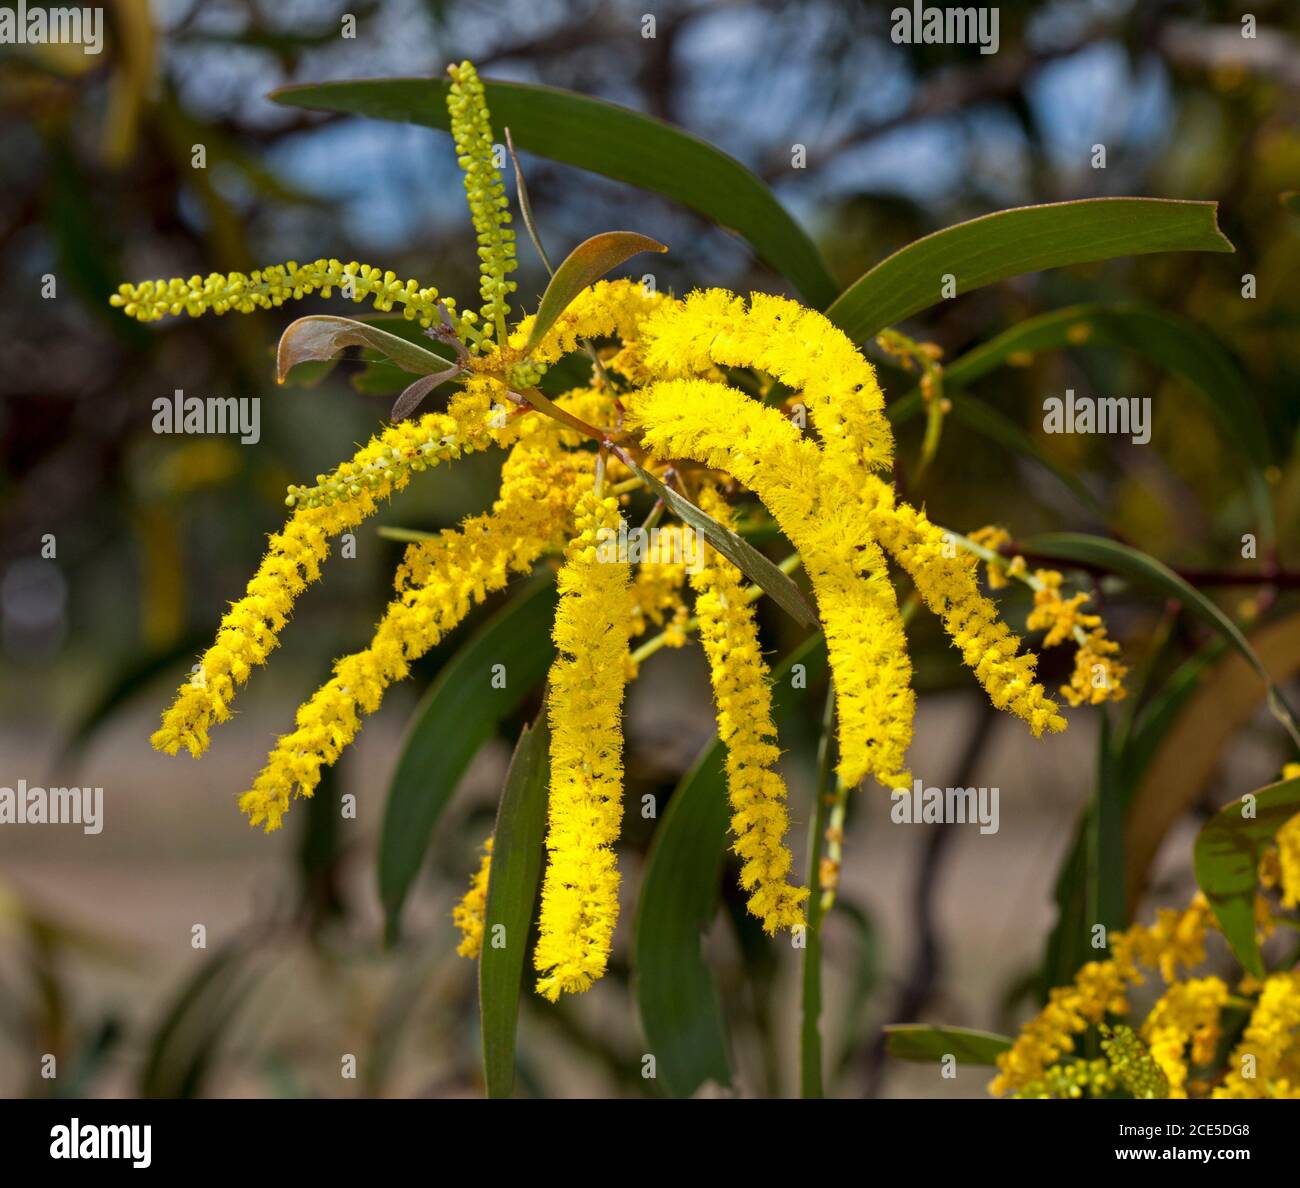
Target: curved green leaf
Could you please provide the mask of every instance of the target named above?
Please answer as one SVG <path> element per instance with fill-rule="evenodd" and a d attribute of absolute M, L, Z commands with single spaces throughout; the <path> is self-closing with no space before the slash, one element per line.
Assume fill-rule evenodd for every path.
<path fill-rule="evenodd" d="M 380 836 L 378 866 L 379 893 L 386 915 L 386 933 L 390 943 L 397 938 L 402 906 L 427 852 L 433 828 L 473 757 L 505 716 L 513 711 L 544 676 L 553 656 L 549 633 L 555 605 L 554 582 L 549 576 L 535 581 L 480 628 L 442 668 L 411 718 L 390 789 Z M 492 665 L 506 664 L 507 682 L 505 689 L 492 688 Z"/>
<path fill-rule="evenodd" d="M 374 349 L 404 371 L 423 376 L 445 371 L 448 365 L 443 357 L 405 338 L 388 332 L 370 323 L 330 315 L 312 315 L 295 320 L 282 332 L 277 352 L 277 379 L 282 383 L 292 368 L 304 362 L 330 361 L 349 345 Z"/>
<path fill-rule="evenodd" d="M 1010 1049 L 1013 1041 L 1006 1036 L 965 1028 L 920 1024 L 885 1025 L 887 1053 L 894 1058 L 916 1062 L 937 1062 L 949 1055 L 955 1056 L 959 1063 L 994 1066 L 998 1055 Z"/>
<path fill-rule="evenodd" d="M 859 343 L 942 300 L 943 277 L 954 276 L 958 295 L 1010 277 L 1069 265 L 1156 252 L 1194 250 L 1225 252 L 1235 250 L 1217 227 L 1215 203 L 1141 198 L 1099 198 L 1008 209 L 949 227 L 913 242 L 875 266 L 840 295 L 826 310 L 827 316 Z"/>
<path fill-rule="evenodd" d="M 1070 346 L 1102 346 L 1127 350 L 1163 371 L 1179 378 L 1201 397 L 1224 433 L 1242 451 L 1248 463 L 1247 475 L 1257 516 L 1271 536 L 1272 504 L 1265 473 L 1274 459 L 1269 429 L 1239 367 L 1225 348 L 1206 329 L 1180 317 L 1136 303 L 1089 303 L 1059 309 L 1024 321 L 954 360 L 944 371 L 945 391 L 969 385 L 1014 358 Z M 920 413 L 924 404 L 917 389 L 889 406 L 889 417 L 897 425 Z M 960 414 L 954 399 L 954 415 Z"/>
<path fill-rule="evenodd" d="M 631 257 L 646 251 L 667 252 L 668 248 L 654 239 L 634 232 L 612 231 L 592 236 L 574 248 L 554 273 L 540 302 L 525 351 L 531 351 L 539 343 L 556 320 L 579 293 Z"/>
<path fill-rule="evenodd" d="M 1300 736 L 1293 715 L 1262 662 L 1242 631 L 1215 603 L 1158 560 L 1130 546 L 1089 534 L 1057 533 L 1037 536 L 1023 542 L 1025 552 L 1033 555 L 1091 566 L 1122 576 L 1176 600 L 1228 640 L 1259 675 L 1268 690 L 1270 710 L 1300 747 Z"/>
<path fill-rule="evenodd" d="M 717 988 L 701 952 L 701 938 L 716 914 L 720 876 L 726 852 L 729 819 L 722 743 L 715 738 L 677 787 L 657 827 L 643 874 L 634 929 L 634 989 L 649 1053 L 656 1057 L 657 1079 L 671 1096 L 688 1097 L 706 1082 L 731 1083 L 731 1056 Z M 810 686 L 827 670 L 824 638 L 817 634 L 796 649 L 774 674 L 773 709 L 775 722 L 789 715 L 801 693 L 790 689 L 793 665 L 802 663 Z"/>
<path fill-rule="evenodd" d="M 546 819 L 549 766 L 549 725 L 545 708 L 534 725 L 522 731 L 506 779 L 496 821 L 484 919 L 484 938 L 479 961 L 480 1018 L 486 1088 L 489 1098 L 509 1098 L 513 1087 L 516 1024 L 529 929 L 541 875 Z M 498 924 L 505 943 L 498 948 L 494 941 Z"/>
<path fill-rule="evenodd" d="M 1256 933 L 1255 910 L 1260 852 L 1286 821 L 1300 813 L 1300 777 L 1267 786 L 1253 793 L 1253 802 L 1235 801 L 1225 806 L 1206 823 L 1197 837 L 1194 849 L 1194 867 L 1198 885 L 1205 894 L 1234 953 L 1246 971 L 1261 979 L 1265 973 Z M 1248 802 L 1253 815 L 1245 816 Z"/>
<path fill-rule="evenodd" d="M 839 289 L 813 243 L 757 176 L 730 156 L 697 137 L 651 117 L 602 100 L 544 86 L 493 81 L 484 83 L 495 126 L 508 126 L 517 148 L 659 193 L 715 221 L 748 241 L 759 257 L 788 279 L 813 307 L 825 308 Z M 448 130 L 447 82 L 419 77 L 331 82 L 280 88 L 269 95 L 275 102 L 312 110 L 348 113 Z"/>

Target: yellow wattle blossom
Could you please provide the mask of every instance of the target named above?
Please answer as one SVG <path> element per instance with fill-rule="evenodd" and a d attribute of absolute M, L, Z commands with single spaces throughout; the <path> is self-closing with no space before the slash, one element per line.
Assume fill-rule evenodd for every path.
<path fill-rule="evenodd" d="M 348 466 L 350 474 L 365 474 L 366 480 L 356 485 L 356 495 L 340 500 L 329 495 L 302 501 L 281 531 L 268 537 L 268 550 L 242 597 L 224 614 L 214 642 L 184 684 L 150 740 L 155 749 L 174 755 L 182 746 L 196 757 L 208 748 L 210 726 L 228 720 L 235 691 L 275 647 L 299 594 L 320 576 L 320 567 L 328 556 L 330 538 L 356 526 L 377 510 L 379 501 L 408 484 L 414 460 L 424 469 L 484 447 L 489 442 L 481 422 L 433 412 L 419 419 L 387 427 L 358 452 Z"/>
<path fill-rule="evenodd" d="M 1190 1062 L 1195 1065 L 1206 1065 L 1213 1059 L 1221 1035 L 1220 1015 L 1229 998 L 1229 988 L 1220 978 L 1214 976 L 1172 983 L 1151 1009 L 1142 1025 L 1142 1036 L 1149 1047 L 1151 1056 L 1159 1066 L 1167 1081 L 1169 1098 L 1185 1098 L 1188 1069 L 1187 1051 L 1190 1045 Z"/>
<path fill-rule="evenodd" d="M 1300 970 L 1273 974 L 1266 978 L 1245 1030 L 1228 1061 L 1228 1072 L 1222 1084 L 1210 1094 L 1216 1098 L 1300 1098 L 1300 1079 L 1297 1075 L 1297 1060 L 1300 1056 Z"/>
<path fill-rule="evenodd" d="M 1071 637 L 1077 628 L 1088 631 L 1101 625 L 1100 616 L 1082 613 L 1080 607 L 1091 599 L 1087 592 L 1079 592 L 1066 599 L 1061 594 L 1062 575 L 1057 571 L 1041 569 L 1034 573 L 1040 584 L 1034 591 L 1034 604 L 1025 624 L 1030 631 L 1041 630 L 1047 632 L 1041 646 L 1053 647 Z"/>
<path fill-rule="evenodd" d="M 708 659 L 717 713 L 718 736 L 726 748 L 726 767 L 734 852 L 743 860 L 739 883 L 749 894 L 747 907 L 769 934 L 804 923 L 803 903 L 810 891 L 787 881 L 793 859 L 785 840 L 788 824 L 785 783 L 774 767 L 780 755 L 772 716 L 768 669 L 761 655 L 756 617 L 744 594 L 746 583 L 741 571 L 707 545 L 707 563 L 691 577 L 701 642 Z M 726 504 L 713 491 L 703 491 L 700 507 L 730 527 L 732 517 Z"/>
<path fill-rule="evenodd" d="M 396 273 L 353 261 L 345 264 L 336 259 L 319 259 L 306 265 L 291 261 L 281 265 L 268 265 L 247 275 L 239 272 L 121 284 L 109 302 L 137 321 L 148 322 L 185 313 L 194 318 L 209 311 L 219 315 L 229 312 L 249 313 L 259 309 L 270 309 L 315 293 L 329 299 L 335 289 L 358 304 L 371 298 L 375 309 L 385 313 L 400 305 L 404 317 L 427 328 L 439 319 L 438 306 L 441 302 L 455 321 L 455 301 L 440 296 L 438 290 L 413 280 L 400 281 Z"/>
<path fill-rule="evenodd" d="M 481 951 L 492 853 L 494 838 L 490 835 L 483 844 L 483 853 L 479 868 L 472 877 L 469 889 L 453 910 L 453 922 L 463 935 L 456 952 L 461 956 L 473 959 L 478 957 Z"/>
<path fill-rule="evenodd" d="M 1092 1025 L 1102 1024 L 1107 1014 L 1122 1015 L 1129 1013 L 1128 988 L 1144 981 L 1138 964 L 1159 968 L 1167 983 L 1174 980 L 1178 963 L 1190 968 L 1204 960 L 1204 940 L 1211 913 L 1203 896 L 1197 895 L 1186 911 L 1162 909 L 1154 926 L 1135 925 L 1110 937 L 1110 959 L 1085 963 L 1069 985 L 1053 987 L 1042 1010 L 1024 1025 L 1011 1048 L 997 1057 L 999 1072 L 988 1088 L 996 1096 L 1012 1094 L 1042 1080 L 1045 1071 L 1074 1049 L 1075 1037 Z"/>
<path fill-rule="evenodd" d="M 549 676 L 548 709 L 551 732 L 546 870 L 542 890 L 538 940 L 534 955 L 538 993 L 555 1002 L 561 993 L 583 992 L 605 972 L 618 913 L 619 876 L 614 848 L 622 817 L 622 735 L 620 715 L 627 674 L 626 658 L 631 612 L 629 564 L 621 560 L 602 560 L 598 547 L 620 524 L 617 499 L 586 492 L 578 498 L 574 513 L 574 533 L 558 578 L 560 597 L 553 632 L 557 655 Z"/>
<path fill-rule="evenodd" d="M 1061 731 L 1067 725 L 1034 677 L 1038 657 L 1020 651 L 1020 641 L 999 617 L 996 606 L 978 590 L 975 558 L 962 550 L 921 512 L 895 500 L 892 488 L 872 475 L 865 484 L 865 511 L 872 531 L 911 578 L 927 607 L 941 618 L 943 625 L 996 708 L 1008 711 L 1026 720 L 1036 738 L 1046 731 Z"/>
<path fill-rule="evenodd" d="M 821 314 L 782 297 L 753 293 L 749 303 L 723 289 L 695 291 L 682 302 L 664 306 L 642 328 L 646 366 L 661 379 L 685 378 L 725 366 L 757 368 L 802 393 L 821 438 L 830 470 L 853 489 L 864 469 L 887 469 L 892 462 L 893 436 L 884 414 L 884 400 L 873 368 L 846 334 Z"/>
<path fill-rule="evenodd" d="M 683 595 L 687 577 L 687 568 L 683 529 L 682 525 L 667 525 L 658 528 L 651 540 L 651 554 L 637 565 L 632 585 L 633 611 L 631 634 L 633 638 L 640 636 L 652 625 L 660 626 L 669 621 L 667 647 L 682 647 L 686 641 L 685 629 L 689 614 Z"/>
<path fill-rule="evenodd" d="M 1280 886 L 1283 906 L 1287 908 L 1300 907 L 1300 813 L 1283 823 L 1275 836 L 1276 850 L 1276 860 L 1278 871 L 1277 881 Z M 1292 763 L 1284 766 L 1282 773 L 1282 780 L 1300 779 L 1300 763 Z"/>
<path fill-rule="evenodd" d="M 1009 543 L 1012 538 L 1009 532 L 999 526 L 989 525 L 968 533 L 968 538 L 975 543 L 997 553 L 1004 544 Z M 1010 583 L 1003 567 L 991 562 L 986 565 L 986 576 L 989 588 L 994 591 L 1007 587 Z M 1021 562 L 1023 568 L 1023 558 L 1016 558 Z"/>
<path fill-rule="evenodd" d="M 886 788 L 911 785 L 904 758 L 911 735 L 915 702 L 910 683 L 910 660 L 893 587 L 884 571 L 884 560 L 841 482 L 825 464 L 821 450 L 776 411 L 731 388 L 707 380 L 681 380 L 652 384 L 627 395 L 625 423 L 640 429 L 644 442 L 660 456 L 690 458 L 730 474 L 760 498 L 801 555 L 816 597 L 834 679 L 839 722 L 839 775 L 851 785 L 871 774 Z"/>
<path fill-rule="evenodd" d="M 506 279 L 516 268 L 514 233 L 507 227 L 512 218 L 501 174 L 494 164 L 495 143 L 483 85 L 472 63 L 465 61 L 447 68 L 452 81 L 447 102 L 451 128 L 473 225 L 477 236 L 480 276 L 481 314 L 485 335 L 495 331 L 500 342 L 506 338 L 505 319 L 509 312 L 508 295 L 517 289 L 517 283 Z"/>
<path fill-rule="evenodd" d="M 333 763 L 360 730 L 362 717 L 377 710 L 389 685 L 406 677 L 410 664 L 434 646 L 491 592 L 503 588 L 512 573 L 527 572 L 546 548 L 555 547 L 564 530 L 575 482 L 590 473 L 591 455 L 548 448 L 529 448 L 522 444 L 513 450 L 503 469 L 501 491 L 491 514 L 467 518 L 460 528 L 409 546 L 395 581 L 397 596 L 389 605 L 368 647 L 336 662 L 333 677 L 296 712 L 296 729 L 279 739 L 262 772 L 239 802 L 251 825 L 263 824 L 267 832 L 278 828 L 293 796 L 311 796 L 319 782 L 321 769 Z"/>
<path fill-rule="evenodd" d="M 629 279 L 610 280 L 601 280 L 579 293 L 549 329 L 529 357 L 542 365 L 552 363 L 577 349 L 582 340 L 617 336 L 625 346 L 605 365 L 636 381 L 649 378 L 641 353 L 640 337 L 645 320 L 658 310 L 676 302 Z M 522 352 L 528 342 L 535 320 L 535 315 L 527 315 L 511 332 L 507 341 L 512 349 Z"/>

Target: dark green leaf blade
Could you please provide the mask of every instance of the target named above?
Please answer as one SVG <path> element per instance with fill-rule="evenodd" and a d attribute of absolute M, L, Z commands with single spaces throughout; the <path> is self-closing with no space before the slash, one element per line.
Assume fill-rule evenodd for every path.
<path fill-rule="evenodd" d="M 516 147 L 663 195 L 711 219 L 748 241 L 758 256 L 788 279 L 812 307 L 823 308 L 833 300 L 839 288 L 810 238 L 780 204 L 765 183 L 737 160 L 702 140 L 664 122 L 605 101 L 545 86 L 491 81 L 484 83 L 495 126 L 509 126 Z M 270 94 L 274 102 L 320 111 L 342 112 L 448 130 L 447 82 L 419 77 L 329 82 L 281 88 Z"/>
<path fill-rule="evenodd" d="M 522 731 L 506 779 L 496 821 L 484 919 L 484 934 L 479 963 L 480 1018 L 486 1088 L 489 1098 L 509 1098 L 513 1087 L 516 1026 L 527 940 L 542 869 L 549 769 L 549 726 L 545 708 L 534 725 Z M 499 947 L 494 943 L 498 925 L 505 943 Z"/>
<path fill-rule="evenodd" d="M 512 712 L 546 673 L 553 655 L 549 633 L 555 605 L 554 583 L 548 576 L 531 584 L 478 630 L 442 669 L 413 714 L 390 789 L 380 836 L 378 866 L 379 893 L 386 915 L 386 933 L 391 943 L 397 936 L 403 903 L 426 855 L 433 828 L 474 755 L 506 714 Z M 493 689 L 490 677 L 493 663 L 507 665 L 507 688 Z"/>
<path fill-rule="evenodd" d="M 669 248 L 650 237 L 627 231 L 611 231 L 592 236 L 574 248 L 555 271 L 540 302 L 525 351 L 535 348 L 556 320 L 579 293 L 631 257 L 646 251 L 665 253 Z"/>
<path fill-rule="evenodd" d="M 735 565 L 799 623 L 807 627 L 819 627 L 815 613 L 802 592 L 782 570 L 747 542 L 711 517 L 683 496 L 664 485 L 658 478 L 642 468 L 628 455 L 620 452 L 620 458 L 661 499 L 673 513 L 700 533 L 719 552 Z"/>
<path fill-rule="evenodd" d="M 993 1066 L 998 1055 L 1010 1049 L 1013 1041 L 1006 1036 L 965 1028 L 920 1024 L 885 1025 L 887 1054 L 897 1059 L 924 1063 L 938 1062 L 948 1055 L 955 1056 L 959 1063 Z"/>
<path fill-rule="evenodd" d="M 1286 821 L 1300 813 L 1300 777 L 1267 786 L 1254 792 L 1253 817 L 1245 816 L 1243 801 L 1232 801 L 1205 823 L 1194 846 L 1194 867 L 1198 886 L 1204 892 L 1237 959 L 1247 972 L 1262 978 L 1265 973 L 1256 933 L 1255 909 L 1260 851 Z"/>
<path fill-rule="evenodd" d="M 827 308 L 827 316 L 859 343 L 942 300 L 943 276 L 953 275 L 958 295 L 1008 277 L 1081 263 L 1156 252 L 1194 250 L 1226 252 L 1234 249 L 1217 227 L 1215 203 L 1142 198 L 1097 198 L 1003 210 L 949 227 L 911 243 L 875 266 L 846 290 Z"/>

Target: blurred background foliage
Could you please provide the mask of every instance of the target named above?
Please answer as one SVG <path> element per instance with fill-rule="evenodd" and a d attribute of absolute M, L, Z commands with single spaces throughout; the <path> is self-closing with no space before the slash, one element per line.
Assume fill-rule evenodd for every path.
<path fill-rule="evenodd" d="M 285 836 L 267 840 L 245 828 L 233 800 L 331 659 L 363 642 L 379 612 L 401 546 L 363 530 L 355 561 L 333 561 L 203 766 L 149 752 L 151 721 L 282 518 L 284 485 L 325 469 L 377 426 L 389 401 L 357 390 L 347 363 L 313 387 L 274 388 L 273 345 L 295 310 L 137 326 L 106 304 L 118 282 L 332 256 L 369 262 L 462 296 L 475 291 L 475 260 L 450 138 L 427 128 L 304 112 L 265 100 L 275 86 L 323 79 L 440 74 L 446 62 L 471 56 L 484 76 L 571 88 L 669 120 L 720 146 L 762 176 L 817 242 L 842 286 L 909 241 L 952 223 L 1014 205 L 1114 194 L 1214 199 L 1236 255 L 1164 254 L 1023 277 L 950 301 L 903 327 L 954 357 L 1031 317 L 1077 303 L 1135 301 L 1178 316 L 1225 347 L 1267 426 L 1279 550 L 1242 562 L 1241 535 L 1258 532 L 1242 458 L 1177 371 L 1080 335 L 1062 349 L 1017 356 L 970 385 L 972 394 L 1024 431 L 1039 459 L 950 421 L 925 479 L 908 490 L 938 521 L 963 530 L 998 521 L 1019 537 L 1061 528 L 1110 534 L 1190 573 L 1229 613 L 1270 630 L 1277 676 L 1295 674 L 1300 398 L 1300 12 L 1284 2 L 1250 4 L 1259 36 L 1240 37 L 1240 4 L 1078 0 L 1000 5 L 1000 51 L 892 43 L 888 4 L 385 0 L 373 3 L 113 0 L 101 56 L 70 46 L 0 47 L 0 329 L 0 551 L 3 782 L 103 784 L 106 832 L 0 830 L 0 1093 L 462 1093 L 479 1091 L 474 968 L 456 959 L 449 917 L 490 825 L 511 743 L 536 703 L 519 705 L 474 763 L 438 829 L 399 944 L 386 950 L 373 866 L 383 802 L 413 699 L 483 619 L 479 616 L 428 658 L 337 772 L 360 806 L 358 821 L 338 820 L 338 785 L 296 810 Z M 919 614 L 909 627 L 923 706 L 917 745 L 939 782 L 1000 783 L 1004 832 L 977 842 L 937 829 L 886 840 L 880 799 L 854 803 L 841 902 L 827 928 L 827 1078 L 831 1093 L 980 1093 L 979 1075 L 954 1082 L 885 1060 L 880 1024 L 929 1018 L 1005 1029 L 1068 959 L 1048 945 L 1054 880 L 1097 782 L 1097 712 L 1075 711 L 1067 740 L 1031 746 L 985 715 L 934 621 Z M 1209 636 L 1171 607 L 1101 581 L 1092 589 L 1138 676 L 1125 721 L 1183 675 L 1191 702 L 1155 706 L 1166 758 L 1140 770 L 1144 863 L 1129 906 L 1181 895 L 1190 884 L 1190 830 L 1216 805 L 1275 776 L 1284 743 L 1249 682 L 1218 681 Z M 791 291 L 733 236 L 665 200 L 524 153 L 531 200 L 553 257 L 599 228 L 634 228 L 672 247 L 654 266 L 659 287 Z M 609 979 L 581 1001 L 552 1008 L 525 996 L 518 1061 L 522 1093 L 646 1093 L 625 934 Z M 725 919 L 708 935 L 743 1092 L 792 1090 L 796 957 L 758 937 L 724 879 Z M 703 662 L 689 652 L 660 654 L 631 693 L 627 803 L 669 794 L 709 737 Z M 1154 398 L 1153 442 L 1041 433 L 1042 399 L 1063 390 Z M 494 459 L 478 456 L 425 476 L 379 522 L 431 530 L 481 508 L 495 491 Z M 151 401 L 181 387 L 189 394 L 262 397 L 261 442 L 152 434 Z M 815 690 L 783 730 L 797 823 L 805 823 L 822 695 Z M 654 823 L 627 813 L 623 863 L 632 897 Z M 800 635 L 767 606 L 764 630 L 781 656 Z M 525 247 L 519 289 L 531 304 L 546 275 Z M 900 430 L 904 485 L 924 427 L 917 417 Z M 891 402 L 914 383 L 877 353 Z M 1095 509 L 1055 478 L 1043 459 L 1081 479 Z M 358 1054 L 358 1080 L 339 1079 L 344 1053 Z M 1050 652 L 1042 664 L 1049 685 L 1067 674 Z M 58 1079 L 40 1078 L 44 1053 L 58 1056 Z M 1003 604 L 1016 624 L 1028 607 L 1012 593 Z"/>

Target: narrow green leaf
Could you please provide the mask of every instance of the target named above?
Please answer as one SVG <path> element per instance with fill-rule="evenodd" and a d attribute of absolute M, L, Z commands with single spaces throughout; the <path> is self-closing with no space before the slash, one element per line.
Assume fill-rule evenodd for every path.
<path fill-rule="evenodd" d="M 666 123 L 606 101 L 548 87 L 519 83 L 485 82 L 486 95 L 496 126 L 508 126 L 518 148 L 664 195 L 718 223 L 748 241 L 758 256 L 788 279 L 814 308 L 823 308 L 833 300 L 839 288 L 811 240 L 776 199 L 764 182 L 732 157 L 704 141 Z M 399 78 L 332 82 L 282 88 L 271 93 L 274 102 L 320 111 L 342 112 L 448 130 L 447 82 L 420 78 Z"/>
<path fill-rule="evenodd" d="M 816 614 L 796 584 L 772 562 L 746 541 L 712 518 L 683 496 L 670 489 L 655 476 L 642 468 L 627 454 L 620 452 L 620 459 L 661 499 L 673 513 L 700 533 L 709 543 L 743 572 L 800 624 L 807 627 L 819 627 Z"/>
<path fill-rule="evenodd" d="M 1262 849 L 1275 835 L 1280 826 L 1300 812 L 1300 777 L 1263 787 L 1252 794 L 1253 802 L 1235 801 L 1225 806 L 1203 826 L 1194 846 L 1194 866 L 1197 883 L 1209 901 L 1227 941 L 1244 969 L 1256 977 L 1264 977 L 1265 971 L 1256 934 L 1255 911 L 1259 860 Z M 1246 816 L 1247 803 L 1253 815 Z"/>
<path fill-rule="evenodd" d="M 1127 350 L 1165 373 L 1178 377 L 1205 405 L 1227 438 L 1244 454 L 1252 500 L 1268 536 L 1272 531 L 1272 502 L 1265 474 L 1273 459 L 1270 432 L 1242 372 L 1230 354 L 1206 328 L 1172 314 L 1135 303 L 1089 303 L 1063 308 L 1026 320 L 954 360 L 944 371 L 945 391 L 967 386 L 1015 358 L 1067 347 L 1103 347 Z M 904 423 L 923 409 L 919 389 L 890 404 L 889 415 L 894 424 Z M 961 415 L 954 399 L 954 415 Z"/>
<path fill-rule="evenodd" d="M 277 378 L 282 382 L 294 366 L 306 361 L 319 361 L 333 359 L 348 346 L 366 347 L 377 351 L 405 371 L 422 376 L 442 372 L 447 369 L 447 362 L 443 357 L 404 338 L 387 332 L 372 324 L 335 316 L 315 315 L 294 320 L 282 333 L 277 352 Z"/>
<path fill-rule="evenodd" d="M 549 634 L 555 605 L 554 582 L 549 576 L 527 585 L 520 595 L 487 621 L 443 667 L 411 717 L 390 789 L 380 836 L 378 863 L 379 894 L 386 914 L 386 933 L 391 943 L 397 938 L 403 902 L 424 861 L 435 824 L 475 754 L 505 716 L 515 710 L 531 689 L 544 677 L 553 655 Z M 505 689 L 492 688 L 492 665 L 507 664 L 507 684 Z"/>
<path fill-rule="evenodd" d="M 688 1097 L 706 1082 L 731 1083 L 731 1057 L 717 987 L 701 952 L 701 938 L 716 914 L 720 876 L 727 849 L 728 814 L 723 745 L 716 737 L 678 786 L 658 824 L 643 873 L 634 929 L 633 955 L 634 989 L 648 1051 L 656 1057 L 657 1081 L 670 1096 Z M 773 675 L 773 715 L 778 724 L 790 714 L 806 692 L 790 687 L 794 664 L 804 665 L 805 687 L 814 685 L 826 672 L 825 640 L 817 634 L 796 649 Z"/>
<path fill-rule="evenodd" d="M 951 1054 L 960 1062 L 991 1066 L 995 1064 L 997 1056 L 1011 1048 L 1013 1041 L 1006 1036 L 965 1028 L 920 1024 L 885 1025 L 887 1053 L 896 1059 L 927 1063 L 939 1061 Z"/>
<path fill-rule="evenodd" d="M 1215 203 L 1141 198 L 1097 198 L 1009 209 L 951 226 L 911 243 L 875 266 L 846 290 L 828 307 L 826 315 L 858 343 L 943 300 L 944 276 L 954 276 L 958 295 L 1006 278 L 1068 265 L 1157 252 L 1191 250 L 1225 252 L 1235 250 L 1217 227 Z"/>
<path fill-rule="evenodd" d="M 1085 534 L 1057 533 L 1034 537 L 1024 542 L 1025 552 L 1039 556 L 1099 567 L 1181 602 L 1188 610 L 1224 636 L 1260 676 L 1268 691 L 1270 709 L 1300 747 L 1300 736 L 1293 715 L 1262 662 L 1242 631 L 1217 605 L 1162 563 L 1141 551 L 1108 539 Z"/>
<path fill-rule="evenodd" d="M 555 271 L 540 302 L 525 351 L 534 349 L 558 318 L 579 293 L 633 256 L 648 251 L 663 253 L 668 251 L 666 245 L 640 233 L 625 231 L 611 231 L 592 236 L 574 248 Z"/>
<path fill-rule="evenodd" d="M 542 870 L 549 769 L 549 725 L 544 707 L 534 726 L 523 728 L 504 786 L 496 821 L 484 919 L 484 938 L 479 963 L 480 1014 L 485 1080 L 489 1098 L 509 1098 L 513 1087 L 516 1026 L 527 941 Z M 499 925 L 505 944 L 498 948 L 493 941 Z"/>

